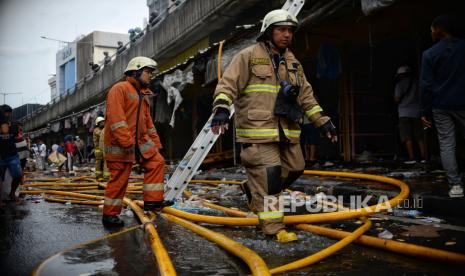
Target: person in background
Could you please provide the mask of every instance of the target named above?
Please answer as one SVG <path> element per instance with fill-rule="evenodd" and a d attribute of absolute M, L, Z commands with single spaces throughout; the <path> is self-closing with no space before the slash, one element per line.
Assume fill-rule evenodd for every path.
<path fill-rule="evenodd" d="M 18 123 L 17 124 L 18 129 L 18 133 L 15 138 L 16 146 L 18 150 L 18 153 L 22 170 L 24 171 L 27 162 L 27 158 L 28 158 L 30 154 L 30 150 L 27 143 L 26 139 L 25 139 L 22 127 L 22 124 Z"/>
<path fill-rule="evenodd" d="M 92 61 L 91 61 L 88 63 L 94 73 L 96 73 L 100 70 L 100 66 L 97 64 L 96 64 Z"/>
<path fill-rule="evenodd" d="M 126 50 L 126 48 L 123 43 L 122 41 L 118 41 L 117 44 L 117 53 L 118 55 L 122 53 Z"/>
<path fill-rule="evenodd" d="M 396 82 L 394 96 L 394 100 L 398 105 L 399 127 L 399 133 L 401 141 L 405 144 L 408 155 L 408 160 L 403 163 L 408 164 L 415 164 L 416 162 L 414 151 L 414 144 L 417 144 L 419 149 L 421 159 L 421 163 L 426 163 L 426 149 L 424 141 L 424 134 L 422 128 L 420 106 L 420 101 L 418 87 L 418 81 L 410 67 L 406 65 L 403 65 L 398 68 L 396 75 Z"/>
<path fill-rule="evenodd" d="M 11 106 L 7 105 L 8 104 L 4 104 L 0 106 L 0 116 L 2 116 L 2 121 L 4 121 L 10 123 L 11 121 L 12 114 L 13 110 L 12 110 Z"/>
<path fill-rule="evenodd" d="M 98 182 L 99 181 L 103 181 L 104 162 L 103 155 L 103 148 L 99 148 L 99 141 L 104 127 L 105 119 L 102 117 L 97 117 L 95 120 L 95 125 L 96 125 L 93 132 L 93 140 L 95 159 L 95 176 Z"/>
<path fill-rule="evenodd" d="M 10 174 L 12 178 L 11 187 L 10 191 L 9 196 L 11 200 L 18 201 L 18 199 L 16 196 L 16 191 L 21 181 L 23 174 L 21 168 L 20 161 L 17 149 L 15 143 L 15 136 L 17 136 L 18 130 L 13 127 L 10 127 L 9 120 L 8 122 L 2 113 L 0 116 L 0 183 L 1 181 L 0 190 L 0 195 L 2 195 L 3 189 L 3 182 L 5 178 L 6 171 L 9 170 Z M 0 196 L 0 207 L 4 206 L 3 201 Z"/>
<path fill-rule="evenodd" d="M 73 141 L 73 136 L 69 135 L 66 135 L 64 139 L 65 141 L 65 148 L 67 160 L 67 169 L 70 174 L 74 174 L 73 160 L 75 153 L 75 149 Z"/>
<path fill-rule="evenodd" d="M 61 154 L 66 157 L 67 155 L 65 148 L 65 146 L 64 142 L 61 142 L 58 147 L 57 150 L 57 152 Z M 61 172 L 61 171 L 63 167 L 63 166 L 67 166 L 67 160 L 66 162 L 62 164 L 58 167 L 58 171 Z"/>
<path fill-rule="evenodd" d="M 423 52 L 420 83 L 422 108 L 422 121 L 425 127 L 431 128 L 433 119 L 437 129 L 442 166 L 446 171 L 448 182 L 450 187 L 449 196 L 453 198 L 458 197 L 463 197 L 463 183 L 458 168 L 456 156 L 456 134 L 461 134 L 463 143 L 465 139 L 465 50 L 464 27 L 462 20 L 457 17 L 449 15 L 442 15 L 434 19 L 431 25 L 431 35 L 435 45 Z"/>
<path fill-rule="evenodd" d="M 15 122 L 11 123 L 11 118 L 13 110 L 12 110 L 11 106 L 5 104 L 1 106 L 0 107 L 0 111 L 2 115 L 4 120 L 10 123 L 10 127 L 18 131 L 17 132 L 15 139 L 16 146 L 18 150 L 18 153 L 20 157 L 21 167 L 24 172 L 24 170 L 27 161 L 27 157 L 29 157 L 30 150 L 28 146 L 27 142 L 23 134 L 22 125 L 20 122 Z"/>
<path fill-rule="evenodd" d="M 74 144 L 75 148 L 75 152 L 79 161 L 79 164 L 83 164 L 84 156 L 84 150 L 85 146 L 83 141 L 82 141 L 78 135 L 77 137 L 76 135 Z"/>
<path fill-rule="evenodd" d="M 38 155 L 37 158 L 38 164 L 38 168 L 43 171 L 47 168 L 46 167 L 45 159 L 47 155 L 47 148 L 42 139 L 39 138 L 37 141 L 38 141 L 38 147 L 37 145 L 38 151 L 37 150 Z"/>
<path fill-rule="evenodd" d="M 108 51 L 104 51 L 103 53 L 104 55 L 104 59 L 103 61 L 105 65 L 111 62 L 111 57 L 109 55 Z"/>

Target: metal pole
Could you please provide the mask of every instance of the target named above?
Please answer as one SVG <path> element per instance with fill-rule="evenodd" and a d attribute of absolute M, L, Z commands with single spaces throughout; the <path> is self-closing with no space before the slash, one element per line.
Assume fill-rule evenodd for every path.
<path fill-rule="evenodd" d="M 3 94 L 4 104 L 6 104 L 6 95 L 19 94 L 23 94 L 21 93 L 0 93 L 1 94 Z"/>

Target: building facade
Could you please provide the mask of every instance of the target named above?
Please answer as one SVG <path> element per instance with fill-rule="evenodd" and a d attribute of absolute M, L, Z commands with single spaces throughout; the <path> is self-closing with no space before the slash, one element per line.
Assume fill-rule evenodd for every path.
<path fill-rule="evenodd" d="M 64 95 L 74 88 L 76 81 L 76 45 L 76 41 L 67 44 L 63 49 L 59 50 L 56 54 L 56 86 L 58 93 L 60 96 Z"/>

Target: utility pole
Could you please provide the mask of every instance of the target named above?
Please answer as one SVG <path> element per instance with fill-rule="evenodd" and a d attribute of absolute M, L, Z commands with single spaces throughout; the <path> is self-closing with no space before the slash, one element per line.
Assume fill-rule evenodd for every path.
<path fill-rule="evenodd" d="M 0 94 L 4 95 L 3 96 L 3 101 L 5 105 L 6 103 L 6 95 L 19 94 L 23 94 L 21 93 L 1 93 L 0 91 Z"/>

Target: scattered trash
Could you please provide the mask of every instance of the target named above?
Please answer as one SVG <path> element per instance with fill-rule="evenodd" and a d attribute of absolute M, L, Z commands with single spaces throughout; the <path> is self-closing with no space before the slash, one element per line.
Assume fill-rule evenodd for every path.
<path fill-rule="evenodd" d="M 405 240 L 403 239 L 395 239 L 400 242 L 405 242 Z"/>
<path fill-rule="evenodd" d="M 71 205 L 73 204 L 69 201 L 68 201 L 64 204 L 67 205 Z"/>
<path fill-rule="evenodd" d="M 425 217 L 420 220 L 427 223 L 432 223 L 437 224 L 442 222 L 444 220 L 438 219 L 440 218 L 430 217 Z"/>
<path fill-rule="evenodd" d="M 449 241 L 444 244 L 447 246 L 451 246 L 456 244 L 457 243 L 453 241 Z"/>
<path fill-rule="evenodd" d="M 397 178 L 403 179 L 404 178 L 408 179 L 411 178 L 416 178 L 420 176 L 421 174 L 421 172 L 419 171 L 400 171 L 396 172 L 392 172 L 385 175 L 388 177 Z"/>
<path fill-rule="evenodd" d="M 330 162 L 331 161 L 326 161 L 325 163 L 320 166 L 325 167 L 329 167 L 334 166 L 334 163 Z"/>
<path fill-rule="evenodd" d="M 246 172 L 245 168 L 241 168 L 237 170 L 236 169 L 236 173 L 241 174 L 245 174 Z"/>
<path fill-rule="evenodd" d="M 43 199 L 43 196 L 39 195 L 26 195 L 24 199 L 28 201 L 39 201 Z"/>
<path fill-rule="evenodd" d="M 441 173 L 445 173 L 445 171 L 443 170 L 434 170 L 430 173 L 436 174 Z"/>
<path fill-rule="evenodd" d="M 401 227 L 407 231 L 401 234 L 404 236 L 413 237 L 414 237 L 435 238 L 440 236 L 438 232 L 440 229 L 430 225 L 410 225 L 412 226 L 407 226 Z"/>
<path fill-rule="evenodd" d="M 422 213 L 417 210 L 411 210 L 401 209 L 396 208 L 394 209 L 393 209 L 392 213 L 394 216 L 403 217 L 416 218 Z"/>
<path fill-rule="evenodd" d="M 384 231 L 378 234 L 379 239 L 380 238 L 383 239 L 391 240 L 393 238 L 393 234 L 389 231 L 388 230 L 384 230 Z"/>
<path fill-rule="evenodd" d="M 362 164 L 368 164 L 373 162 L 373 153 L 369 151 L 364 150 L 357 158 L 356 156 L 356 161 Z"/>
<path fill-rule="evenodd" d="M 124 211 L 124 215 L 128 217 L 132 217 L 130 218 L 134 217 L 134 216 L 133 212 L 129 209 L 125 209 Z"/>

